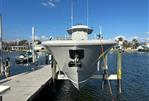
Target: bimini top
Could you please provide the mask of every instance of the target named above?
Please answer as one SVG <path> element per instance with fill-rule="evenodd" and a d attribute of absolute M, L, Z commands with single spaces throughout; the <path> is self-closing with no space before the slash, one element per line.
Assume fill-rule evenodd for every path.
<path fill-rule="evenodd" d="M 83 25 L 75 25 L 77 26 L 72 26 L 71 28 L 66 31 L 70 34 L 72 34 L 74 32 L 79 31 L 88 32 L 86 33 L 91 34 L 93 30 L 87 26 Z"/>

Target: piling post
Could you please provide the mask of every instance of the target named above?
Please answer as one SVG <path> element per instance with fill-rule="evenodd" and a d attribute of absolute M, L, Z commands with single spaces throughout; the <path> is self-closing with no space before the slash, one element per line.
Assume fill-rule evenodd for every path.
<path fill-rule="evenodd" d="M 102 89 L 104 89 L 105 82 L 107 79 L 107 72 L 108 68 L 107 63 L 107 55 L 104 55 L 103 58 L 103 67 L 102 65 L 103 74 L 102 85 Z"/>
<path fill-rule="evenodd" d="M 56 62 L 53 56 L 51 56 L 51 61 L 52 59 L 51 63 L 52 61 L 51 65 L 52 71 L 52 76 L 53 82 L 56 78 Z"/>
<path fill-rule="evenodd" d="M 5 62 L 3 58 L 2 59 L 1 69 L 0 67 L 1 74 L 0 75 L 3 76 L 5 76 Z"/>
<path fill-rule="evenodd" d="M 49 55 L 48 52 L 45 56 L 45 64 L 49 64 Z"/>
<path fill-rule="evenodd" d="M 3 99 L 1 95 L 0 96 L 0 101 L 3 101 Z"/>
<path fill-rule="evenodd" d="M 36 28 L 32 27 L 32 63 L 35 63 L 35 54 L 34 50 L 35 44 L 35 29 Z"/>
<path fill-rule="evenodd" d="M 117 86 L 118 84 L 117 89 L 118 93 L 121 94 L 122 90 L 122 50 L 119 49 L 117 52 Z"/>
<path fill-rule="evenodd" d="M 51 59 L 51 63 L 52 75 L 52 79 L 53 83 L 52 81 L 53 85 L 53 92 L 57 91 L 56 90 L 55 86 L 56 74 L 56 62 L 52 54 Z"/>
<path fill-rule="evenodd" d="M 99 71 L 100 67 L 100 59 L 97 63 L 97 71 Z"/>
<path fill-rule="evenodd" d="M 6 60 L 5 70 L 5 74 L 6 78 L 9 77 L 10 77 L 10 61 L 9 56 Z"/>
<path fill-rule="evenodd" d="M 109 89 L 110 94 L 112 98 L 112 101 L 114 100 L 114 96 L 113 95 L 111 86 L 110 82 L 108 78 L 109 77 L 108 68 L 108 61 L 107 63 L 108 60 L 107 55 L 106 53 L 103 57 L 103 61 L 104 63 L 102 68 L 103 70 L 103 76 L 102 85 L 102 89 L 104 89 L 105 81 L 107 81 Z"/>

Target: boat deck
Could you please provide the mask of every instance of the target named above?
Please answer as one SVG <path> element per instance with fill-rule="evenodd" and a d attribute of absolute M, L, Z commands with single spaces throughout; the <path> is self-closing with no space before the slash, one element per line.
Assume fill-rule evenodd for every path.
<path fill-rule="evenodd" d="M 8 78 L 3 80 L 0 80 L 0 84 L 4 86 L 9 86 L 11 87 L 10 91 L 9 91 L 4 95 L 3 96 L 3 101 L 25 101 L 29 98 L 36 92 L 50 79 L 52 75 L 50 65 L 45 65 L 47 66 L 40 66 L 39 69 L 24 73 L 14 76 Z"/>

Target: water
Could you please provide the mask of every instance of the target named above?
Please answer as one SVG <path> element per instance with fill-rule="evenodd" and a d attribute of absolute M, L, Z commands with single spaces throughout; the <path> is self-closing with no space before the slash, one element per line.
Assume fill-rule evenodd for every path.
<path fill-rule="evenodd" d="M 149 53 L 123 53 L 122 64 L 123 69 L 122 88 L 122 94 L 123 95 L 119 96 L 119 101 L 149 101 Z M 71 82 L 67 80 L 65 81 L 57 81 L 56 88 L 56 92 L 53 92 L 48 84 L 45 89 L 39 94 L 41 94 L 37 99 L 32 101 L 111 101 L 112 97 L 110 96 L 109 91 L 107 86 L 105 86 L 105 91 L 101 89 L 102 80 L 90 79 L 85 86 L 78 91 L 71 83 Z M 17 56 L 21 53 L 9 53 L 8 56 L 10 56 L 11 63 L 11 75 L 15 75 L 21 73 L 28 72 L 32 71 L 32 67 L 34 69 L 39 69 L 35 67 L 37 66 L 32 65 L 28 66 L 20 65 L 16 65 L 14 60 L 16 56 Z M 116 73 L 116 53 L 110 53 L 108 57 L 109 66 L 109 70 L 111 74 Z M 111 84 L 114 97 L 115 101 L 117 101 L 117 93 L 116 89 L 117 82 L 115 81 L 111 81 Z M 38 53 L 40 54 L 39 61 L 39 65 L 45 64 L 45 53 Z"/>
<path fill-rule="evenodd" d="M 44 52 L 38 52 L 38 57 L 39 55 L 38 62 L 38 66 L 37 68 L 36 64 L 16 64 L 15 60 L 17 56 L 18 57 L 20 54 L 24 54 L 26 52 L 5 52 L 3 53 L 3 57 L 5 60 L 8 56 L 10 59 L 10 70 L 11 76 L 13 76 L 21 73 L 30 72 L 32 71 L 40 68 L 40 65 L 45 65 L 45 60 L 46 58 L 45 57 L 46 53 Z M 1 75 L 0 79 L 2 79 L 6 77 L 2 76 Z"/>
<path fill-rule="evenodd" d="M 123 53 L 123 58 L 122 63 L 123 69 L 122 88 L 122 94 L 119 96 L 117 96 L 117 82 L 115 81 L 111 81 L 111 84 L 114 97 L 114 101 L 149 101 L 149 53 Z M 52 92 L 51 88 L 49 91 L 49 86 L 47 86 L 45 91 L 41 92 L 42 93 L 42 97 L 39 97 L 35 100 L 32 101 L 40 101 L 41 99 L 45 101 L 112 101 L 112 97 L 110 96 L 108 87 L 106 85 L 104 90 L 101 89 L 102 80 L 90 79 L 85 86 L 78 91 L 71 83 L 71 82 L 67 80 L 65 81 L 57 81 L 56 87 L 58 87 L 56 90 L 56 92 L 50 93 Z M 108 58 L 109 62 L 110 73 L 116 73 L 116 53 L 111 53 L 113 54 L 109 54 Z M 53 94 L 54 93 L 54 97 Z"/>

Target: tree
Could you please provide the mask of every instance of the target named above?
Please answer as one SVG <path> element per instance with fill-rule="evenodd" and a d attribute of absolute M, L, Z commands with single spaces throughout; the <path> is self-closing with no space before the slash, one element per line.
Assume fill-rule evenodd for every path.
<path fill-rule="evenodd" d="M 124 39 L 123 46 L 125 48 L 129 47 L 129 43 L 126 39 L 125 41 Z"/>
<path fill-rule="evenodd" d="M 124 40 L 121 36 L 120 38 L 119 36 L 118 41 L 124 41 Z"/>
<path fill-rule="evenodd" d="M 19 40 L 19 45 L 28 45 L 28 41 L 26 40 L 21 40 L 20 42 Z"/>
<path fill-rule="evenodd" d="M 41 45 L 41 41 L 39 40 L 35 40 L 35 44 L 39 45 L 40 43 Z"/>
<path fill-rule="evenodd" d="M 132 45 L 133 49 L 137 48 L 139 45 L 139 41 L 138 40 L 134 38 L 133 40 L 132 38 Z"/>

